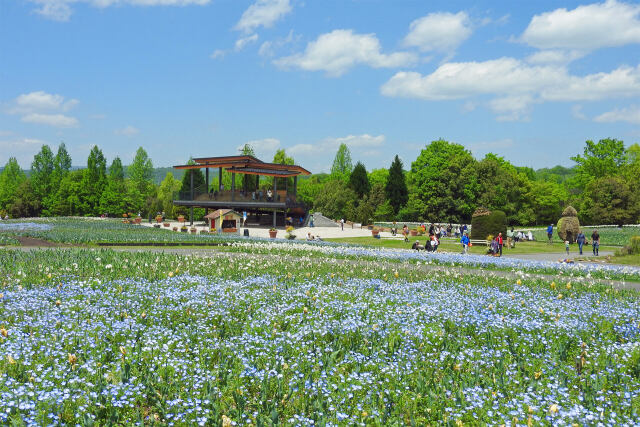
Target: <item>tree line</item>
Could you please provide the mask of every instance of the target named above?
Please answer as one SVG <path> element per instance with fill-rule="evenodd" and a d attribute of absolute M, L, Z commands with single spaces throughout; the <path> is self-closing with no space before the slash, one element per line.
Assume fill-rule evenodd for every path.
<path fill-rule="evenodd" d="M 627 147 L 619 140 L 586 141 L 583 153 L 570 158 L 576 163 L 571 169 L 560 166 L 535 170 L 514 165 L 492 152 L 478 160 L 461 145 L 440 139 L 427 144 L 406 171 L 397 154 L 389 167 L 367 171 L 362 161 L 353 165 L 349 149 L 344 143 L 338 148 L 330 173 L 298 177 L 298 198 L 310 208 L 332 218 L 343 218 L 363 223 L 382 221 L 469 222 L 474 211 L 479 207 L 504 211 L 510 225 L 538 225 L 556 222 L 565 206 L 570 205 L 576 207 L 582 224 L 623 224 L 640 222 L 640 147 L 637 143 Z M 10 158 L 0 174 L 0 214 L 15 217 L 40 216 L 95 216 L 105 214 L 115 216 L 130 213 L 146 216 L 163 211 L 169 218 L 186 213 L 186 209 L 172 205 L 175 191 L 190 191 L 192 173 L 197 191 L 207 191 L 218 186 L 218 176 L 214 173 L 207 190 L 202 170 L 186 170 L 180 181 L 169 171 L 160 184 L 155 184 L 153 163 L 143 148 L 139 148 L 131 165 L 125 167 L 117 156 L 109 166 L 101 150 L 95 145 L 88 156 L 86 169 L 73 169 L 65 144 L 61 143 L 55 155 L 47 144 L 34 156 L 29 177 L 19 166 L 15 158 Z M 294 164 L 294 160 L 282 149 L 276 152 L 273 163 Z M 255 188 L 255 177 L 247 175 L 235 182 L 238 187 Z M 225 172 L 222 179 L 226 188 L 230 188 L 232 174 Z M 259 184 L 266 189 L 273 186 L 272 179 L 262 179 Z M 255 156 L 252 146 L 246 145 L 240 151 Z M 284 188 L 284 178 L 278 178 L 278 188 Z M 196 219 L 205 211 L 196 210 Z"/>

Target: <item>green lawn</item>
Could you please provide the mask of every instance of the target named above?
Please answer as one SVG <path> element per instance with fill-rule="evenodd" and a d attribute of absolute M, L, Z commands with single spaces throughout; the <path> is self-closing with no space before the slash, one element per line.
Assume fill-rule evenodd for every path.
<path fill-rule="evenodd" d="M 335 238 L 325 240 L 340 243 L 347 243 L 359 245 L 389 248 L 393 248 L 410 249 L 413 242 L 417 239 L 421 244 L 425 244 L 425 236 L 420 238 L 414 237 L 410 238 L 408 243 L 402 240 L 390 239 L 377 239 L 367 236 L 365 237 Z M 559 253 L 564 252 L 565 248 L 563 244 L 557 243 L 550 245 L 545 242 L 534 242 L 520 242 L 512 249 L 503 248 L 503 253 L 516 254 L 549 253 Z M 442 239 L 438 249 L 455 252 L 456 251 L 461 251 L 462 247 L 457 239 L 446 239 Z M 486 246 L 482 245 L 475 245 L 470 248 L 470 252 L 474 254 L 485 254 L 487 250 Z M 605 246 L 601 246 L 600 251 L 612 251 L 616 249 L 615 247 Z M 577 245 L 571 245 L 571 254 L 574 256 L 577 251 Z M 587 246 L 585 250 L 591 248 Z"/>

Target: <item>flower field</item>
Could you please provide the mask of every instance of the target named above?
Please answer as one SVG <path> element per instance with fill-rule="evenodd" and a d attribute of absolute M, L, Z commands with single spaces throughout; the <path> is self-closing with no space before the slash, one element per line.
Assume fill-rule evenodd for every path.
<path fill-rule="evenodd" d="M 601 236 L 601 244 L 604 245 L 623 246 L 628 244 L 632 236 L 640 235 L 640 225 L 634 226 L 625 226 L 621 228 L 614 226 L 583 226 L 581 229 L 589 240 L 591 239 L 591 235 L 596 228 Z M 547 241 L 546 227 L 544 228 L 535 228 L 531 229 L 535 239 L 539 241 Z M 557 233 L 557 229 L 554 223 L 554 233 L 553 240 L 557 242 L 561 242 L 561 240 Z"/>
<path fill-rule="evenodd" d="M 289 425 L 508 424 L 570 424 L 635 425 L 640 415 L 640 301 L 638 293 L 587 281 L 502 278 L 482 269 L 473 274 L 403 268 L 391 269 L 371 260 L 340 260 L 329 254 L 312 257 L 211 252 L 189 255 L 80 249 L 21 252 L 0 249 L 0 424 L 53 425 L 159 424 L 176 425 Z"/>

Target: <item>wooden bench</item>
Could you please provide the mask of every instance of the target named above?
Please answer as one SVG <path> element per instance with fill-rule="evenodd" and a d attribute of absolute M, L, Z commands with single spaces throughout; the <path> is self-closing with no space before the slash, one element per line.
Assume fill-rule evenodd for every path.
<path fill-rule="evenodd" d="M 486 240 L 470 240 L 470 243 L 473 245 L 483 245 L 483 244 L 488 247 L 490 245 L 490 241 Z"/>

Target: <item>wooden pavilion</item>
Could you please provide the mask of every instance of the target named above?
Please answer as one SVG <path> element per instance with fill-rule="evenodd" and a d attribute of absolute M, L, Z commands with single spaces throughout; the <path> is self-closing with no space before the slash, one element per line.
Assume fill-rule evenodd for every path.
<path fill-rule="evenodd" d="M 281 211 L 283 219 L 287 217 L 287 213 L 299 216 L 306 216 L 306 207 L 297 201 L 297 179 L 299 175 L 310 175 L 310 172 L 300 166 L 269 163 L 264 162 L 253 156 L 245 155 L 236 156 L 208 157 L 193 159 L 195 164 L 174 166 L 175 169 L 205 169 L 205 186 L 201 188 L 194 188 L 193 175 L 191 173 L 191 191 L 174 193 L 173 205 L 190 207 L 190 221 L 193 225 L 193 208 L 198 207 L 207 209 L 232 209 L 238 211 L 246 211 L 259 217 L 265 213 L 273 213 L 273 228 L 277 225 L 277 214 Z M 236 174 L 255 175 L 255 188 L 248 188 L 247 180 L 243 180 L 243 188 L 236 188 Z M 218 188 L 211 188 L 209 183 L 210 169 L 218 169 Z M 225 189 L 222 180 L 223 169 L 231 173 L 231 189 Z M 274 177 L 273 182 L 268 185 L 266 189 L 260 187 L 260 176 Z M 287 179 L 283 189 L 278 189 L 278 178 L 291 178 L 293 178 L 293 188 L 289 188 L 289 184 Z"/>

